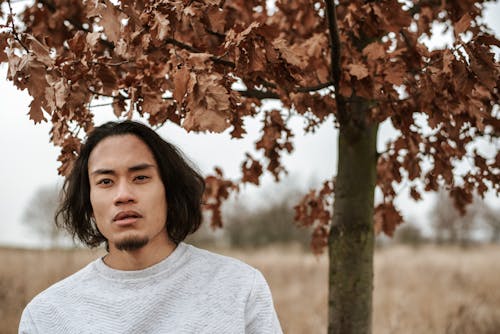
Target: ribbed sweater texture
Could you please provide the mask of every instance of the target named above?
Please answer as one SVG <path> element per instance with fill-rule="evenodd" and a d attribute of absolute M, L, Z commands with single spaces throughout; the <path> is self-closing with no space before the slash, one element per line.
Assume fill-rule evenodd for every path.
<path fill-rule="evenodd" d="M 113 269 L 107 266 L 100 257 L 76 273 L 55 284 L 35 297 L 24 309 L 19 326 L 19 334 L 47 334 L 80 333 L 84 334 L 145 333 L 222 333 L 274 334 L 282 332 L 274 307 L 270 290 L 262 274 L 257 270 L 238 260 L 206 251 L 181 242 L 170 255 L 159 263 L 145 269 L 136 271 L 125 271 Z"/>

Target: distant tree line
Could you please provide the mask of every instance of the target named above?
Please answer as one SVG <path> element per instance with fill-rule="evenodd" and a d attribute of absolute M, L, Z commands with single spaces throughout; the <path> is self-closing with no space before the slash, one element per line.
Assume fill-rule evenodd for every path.
<path fill-rule="evenodd" d="M 206 246 L 222 246 L 240 248 L 260 247 L 278 244 L 297 244 L 305 249 L 309 247 L 311 240 L 311 230 L 296 226 L 294 222 L 294 203 L 303 195 L 301 191 L 296 189 L 285 189 L 277 196 L 268 193 L 264 193 L 266 204 L 257 208 L 244 200 L 235 200 L 226 203 L 223 211 L 227 224 L 224 229 L 213 231 L 207 223 L 187 241 Z M 456 210 L 451 199 L 445 191 L 437 192 L 435 202 L 429 214 L 430 228 L 430 234 L 425 235 L 420 226 L 415 223 L 407 222 L 398 227 L 393 239 L 384 239 L 386 243 L 400 243 L 414 245 L 418 245 L 426 243 L 436 243 L 441 245 L 452 244 L 466 246 L 476 243 L 483 242 L 500 243 L 500 207 L 491 207 L 478 196 L 467 209 L 467 213 L 463 216 Z M 54 185 L 39 188 L 34 194 L 25 210 L 23 217 L 23 222 L 32 228 L 45 240 L 48 247 L 58 247 L 70 245 L 70 238 L 65 231 L 57 229 L 54 223 L 54 214 L 60 200 L 59 187 Z"/>
<path fill-rule="evenodd" d="M 421 228 L 414 223 L 407 223 L 402 225 L 396 232 L 394 242 L 417 245 L 423 243 L 434 242 L 441 245 L 450 244 L 460 245 L 464 247 L 477 243 L 482 243 L 486 242 L 495 243 L 500 243 L 500 206 L 496 207 L 491 206 L 478 196 L 474 197 L 473 201 L 467 208 L 466 215 L 461 215 L 459 211 L 454 207 L 452 200 L 447 193 L 443 191 L 439 191 L 436 195 L 436 200 L 429 214 L 430 225 L 432 234 L 430 236 L 426 236 L 422 233 Z"/>

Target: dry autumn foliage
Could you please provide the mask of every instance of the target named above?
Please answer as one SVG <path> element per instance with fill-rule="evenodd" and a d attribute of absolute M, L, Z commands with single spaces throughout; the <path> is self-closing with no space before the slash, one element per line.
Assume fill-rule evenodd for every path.
<path fill-rule="evenodd" d="M 27 89 L 32 98 L 29 115 L 34 122 L 51 121 L 51 141 L 61 148 L 59 172 L 66 176 L 78 151 L 81 140 L 93 127 L 92 105 L 97 100 L 109 101 L 117 117 L 131 117 L 136 110 L 155 127 L 171 121 L 189 131 L 229 131 L 232 138 L 245 136 L 244 118 L 260 116 L 263 99 L 280 99 L 283 109 L 265 112 L 261 138 L 254 147 L 265 156 L 261 161 L 248 153 L 242 164 L 241 180 L 225 180 L 220 169 L 207 178 L 206 202 L 215 226 L 221 226 L 220 204 L 244 182 L 258 184 L 264 169 L 278 180 L 286 171 L 280 160 L 282 153 L 293 151 L 293 134 L 287 125 L 285 113 L 302 115 L 307 122 L 306 131 L 312 132 L 333 115 L 340 134 L 338 174 L 333 182 L 327 179 L 322 189 L 310 193 L 296 206 L 296 220 L 314 228 L 313 249 L 320 251 L 329 244 L 333 282 L 330 297 L 330 332 L 370 332 L 373 241 L 373 227 L 391 236 L 403 217 L 393 203 L 398 185 L 404 180 L 410 183 L 412 198 L 419 200 L 423 191 L 436 191 L 441 183 L 448 188 L 456 206 L 463 212 L 475 191 L 482 196 L 488 188 L 500 191 L 500 152 L 487 158 L 469 147 L 477 137 L 497 144 L 500 125 L 498 106 L 499 94 L 499 66 L 491 49 L 500 43 L 481 19 L 485 1 L 462 0 L 458 1 L 335 1 L 191 0 L 164 1 L 120 0 L 36 0 L 15 17 L 10 9 L 0 36 L 0 62 L 9 62 L 8 78 L 20 89 Z M 421 42 L 435 23 L 445 24 L 455 37 L 448 47 L 431 51 Z M 388 119 L 401 134 L 382 152 L 376 152 L 377 125 Z M 454 165 L 467 159 L 471 167 L 465 174 L 454 173 Z M 373 194 L 376 185 L 382 191 L 383 201 L 373 209 Z M 346 285 L 334 285 L 349 279 L 358 282 L 343 292 Z M 359 307 L 351 302 L 353 295 L 367 301 Z M 333 188 L 336 198 L 332 213 Z"/>

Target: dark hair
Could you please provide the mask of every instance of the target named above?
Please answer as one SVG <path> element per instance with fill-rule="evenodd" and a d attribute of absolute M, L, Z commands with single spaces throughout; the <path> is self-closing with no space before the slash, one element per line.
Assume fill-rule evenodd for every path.
<path fill-rule="evenodd" d="M 108 240 L 100 233 L 92 219 L 92 208 L 90 200 L 90 186 L 88 174 L 88 163 L 90 154 L 97 144 L 107 137 L 131 134 L 136 136 L 148 146 L 154 155 L 165 190 L 167 205 L 167 233 L 170 239 L 177 244 L 185 239 L 187 235 L 196 231 L 200 225 L 202 220 L 201 203 L 205 185 L 203 177 L 188 164 L 180 151 L 171 144 L 162 139 L 156 132 L 147 126 L 137 122 L 128 120 L 121 122 L 109 122 L 95 128 L 89 135 L 86 141 L 82 146 L 78 157 L 74 164 L 71 172 L 64 182 L 61 205 L 56 214 L 56 224 L 68 230 L 74 238 L 77 238 L 89 247 L 95 247 Z"/>

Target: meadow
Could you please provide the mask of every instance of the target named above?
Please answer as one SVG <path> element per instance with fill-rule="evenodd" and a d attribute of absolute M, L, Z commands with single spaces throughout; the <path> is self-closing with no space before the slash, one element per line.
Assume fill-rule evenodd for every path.
<path fill-rule="evenodd" d="M 400 333 L 410 334 L 455 333 L 493 334 L 500 333 L 500 246 L 477 246 L 468 248 L 425 246 L 414 248 L 406 246 L 392 246 L 376 250 L 375 265 L 373 334 Z M 326 256 L 317 257 L 296 247 L 271 247 L 267 248 L 241 250 L 219 249 L 214 251 L 239 258 L 261 270 L 269 282 L 277 310 L 284 332 L 295 334 L 326 333 L 327 305 L 327 273 L 328 265 Z M 16 333 L 20 315 L 26 303 L 36 294 L 54 282 L 74 272 L 96 257 L 102 255 L 102 250 L 93 251 L 83 250 L 28 250 L 0 248 L 0 334 Z"/>

